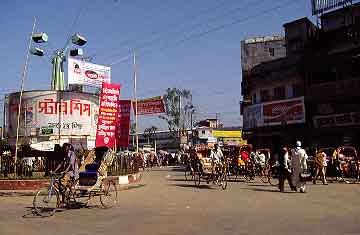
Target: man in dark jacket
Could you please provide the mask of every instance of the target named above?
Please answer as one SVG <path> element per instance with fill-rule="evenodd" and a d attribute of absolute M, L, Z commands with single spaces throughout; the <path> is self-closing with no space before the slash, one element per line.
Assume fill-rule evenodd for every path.
<path fill-rule="evenodd" d="M 291 190 L 295 191 L 296 190 L 292 183 L 291 176 L 291 169 L 289 157 L 289 153 L 287 147 L 283 147 L 280 151 L 279 156 L 279 188 L 280 192 L 284 192 L 284 184 L 286 179 L 287 179 Z"/>

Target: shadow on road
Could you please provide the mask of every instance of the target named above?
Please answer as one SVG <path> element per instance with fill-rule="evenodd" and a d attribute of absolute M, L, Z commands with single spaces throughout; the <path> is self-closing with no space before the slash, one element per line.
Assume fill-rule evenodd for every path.
<path fill-rule="evenodd" d="M 180 187 L 187 188 L 192 188 L 205 189 L 216 190 L 215 188 L 211 187 L 209 186 L 211 185 L 201 185 L 197 186 L 192 184 L 170 184 L 170 186 Z"/>
<path fill-rule="evenodd" d="M 248 184 L 248 186 L 253 187 L 275 187 L 269 184 Z"/>
<path fill-rule="evenodd" d="M 280 193 L 278 189 L 270 189 L 254 188 L 249 188 L 251 189 L 246 189 L 250 191 L 263 192 L 279 193 Z M 284 192 L 282 193 L 294 193 L 296 192 L 288 191 L 286 191 Z"/>

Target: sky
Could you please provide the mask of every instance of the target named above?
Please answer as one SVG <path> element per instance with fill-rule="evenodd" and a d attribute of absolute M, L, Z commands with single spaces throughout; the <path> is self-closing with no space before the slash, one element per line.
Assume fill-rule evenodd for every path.
<path fill-rule="evenodd" d="M 111 78 L 113 83 L 122 84 L 121 99 L 133 98 L 133 71 L 132 60 L 124 60 L 134 48 L 137 55 L 138 87 L 138 97 L 143 98 L 164 95 L 166 88 L 191 89 L 196 110 L 195 119 L 215 118 L 216 112 L 225 126 L 242 126 L 239 104 L 241 97 L 240 85 L 241 81 L 240 41 L 250 37 L 284 34 L 283 24 L 303 17 L 315 20 L 311 15 L 311 0 L 173 0 L 169 1 L 161 0 L 34 0 L 3 0 L 0 18 L 0 35 L 3 41 L 0 45 L 0 57 L 2 72 L 0 79 L 0 102 L 3 103 L 3 98 L 6 93 L 19 90 L 22 72 L 24 65 L 29 36 L 31 32 L 33 17 L 37 18 L 36 32 L 47 32 L 50 41 L 42 46 L 48 56 L 40 57 L 31 56 L 25 83 L 25 90 L 42 89 L 50 89 L 51 62 L 50 58 L 53 51 L 64 46 L 68 37 L 76 32 L 87 37 L 87 43 L 84 47 L 84 54 L 92 57 L 92 62 L 106 65 L 111 64 Z M 165 131 L 167 123 L 156 116 L 141 116 L 139 120 L 140 130 L 154 125 Z"/>

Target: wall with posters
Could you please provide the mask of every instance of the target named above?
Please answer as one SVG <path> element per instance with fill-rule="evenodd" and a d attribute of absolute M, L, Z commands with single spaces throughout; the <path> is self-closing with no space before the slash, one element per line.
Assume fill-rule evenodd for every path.
<path fill-rule="evenodd" d="M 243 121 L 244 119 L 243 129 L 253 129 L 257 127 L 268 126 L 273 126 L 286 124 L 290 124 L 305 123 L 305 112 L 304 97 L 299 97 L 297 98 L 290 99 L 260 103 L 262 104 L 251 105 L 244 108 Z"/>
<path fill-rule="evenodd" d="M 110 68 L 102 65 L 94 64 L 68 57 L 68 84 L 89 85 L 87 86 L 101 87 L 103 82 L 110 83 Z"/>
<path fill-rule="evenodd" d="M 87 93 L 82 93 L 67 91 L 26 91 L 23 93 L 22 106 L 22 111 L 20 117 L 20 130 L 19 128 L 20 143 L 25 144 L 33 144 L 41 141 L 54 140 L 59 140 L 60 142 L 69 142 L 73 141 L 88 148 L 92 148 L 95 143 L 96 129 L 98 114 L 98 97 L 93 94 Z M 5 111 L 5 132 L 11 144 L 15 144 L 19 98 L 19 93 L 13 93 L 8 95 Z"/>

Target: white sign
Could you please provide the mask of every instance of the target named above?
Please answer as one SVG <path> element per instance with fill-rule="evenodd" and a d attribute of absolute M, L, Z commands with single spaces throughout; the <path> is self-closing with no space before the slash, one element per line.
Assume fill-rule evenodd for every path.
<path fill-rule="evenodd" d="M 87 86 L 101 87 L 102 82 L 110 83 L 110 67 L 108 67 L 101 65 L 94 64 L 79 60 L 72 58 L 68 58 L 68 84 L 89 85 Z"/>
<path fill-rule="evenodd" d="M 96 131 L 98 112 L 98 97 L 89 93 L 83 93 L 63 91 L 33 91 L 29 92 L 24 92 L 22 100 L 22 112 L 20 116 L 20 124 L 19 135 L 25 137 L 38 136 L 36 137 L 63 136 L 77 136 L 89 139 L 91 137 L 94 139 L 96 135 Z M 8 121 L 7 132 L 8 137 L 12 138 L 16 136 L 17 119 L 17 115 L 19 99 L 19 93 L 10 94 L 8 111 L 6 117 Z"/>

